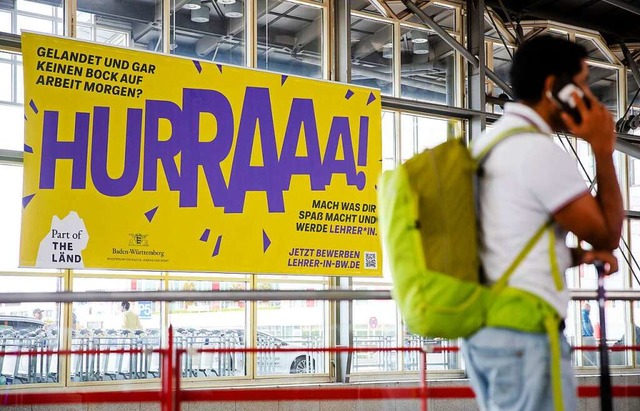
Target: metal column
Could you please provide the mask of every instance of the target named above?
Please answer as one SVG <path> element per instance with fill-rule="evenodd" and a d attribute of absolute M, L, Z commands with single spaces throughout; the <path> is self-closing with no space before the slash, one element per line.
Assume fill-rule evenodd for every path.
<path fill-rule="evenodd" d="M 332 49 L 334 50 L 334 57 L 332 71 L 332 80 L 347 83 L 350 81 L 351 67 L 351 34 L 350 30 L 351 16 L 351 0 L 334 0 L 333 5 L 332 26 L 334 30 Z"/>
<path fill-rule="evenodd" d="M 332 70 L 333 80 L 346 83 L 351 80 L 351 34 L 350 30 L 351 22 L 351 0 L 334 0 L 333 5 L 333 25 L 334 31 L 333 42 L 334 58 Z M 351 347 L 353 343 L 353 333 L 351 325 L 353 318 L 353 305 L 351 301 L 337 301 L 332 304 L 335 323 L 335 340 L 337 346 Z M 340 382 L 348 382 L 350 373 L 351 353 L 335 353 L 335 381 Z M 345 290 L 350 290 L 354 281 L 349 277 L 338 277 L 335 284 L 338 289 Z"/>
<path fill-rule="evenodd" d="M 467 108 L 484 113 L 486 105 L 485 78 L 485 60 L 484 37 L 484 0 L 467 0 L 467 20 L 466 24 L 467 32 L 467 48 L 470 53 L 477 57 L 479 64 L 476 66 L 472 64 L 468 64 L 467 79 Z M 469 135 L 470 139 L 476 138 L 484 131 L 486 124 L 486 117 L 482 114 L 478 114 L 473 116 L 469 123 Z"/>

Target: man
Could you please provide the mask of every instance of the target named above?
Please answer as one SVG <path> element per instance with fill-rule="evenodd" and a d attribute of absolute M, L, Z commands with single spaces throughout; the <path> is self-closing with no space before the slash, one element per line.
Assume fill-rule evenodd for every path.
<path fill-rule="evenodd" d="M 32 313 L 33 313 L 33 317 L 36 319 L 41 320 L 43 319 L 43 310 L 39 308 L 35 308 Z"/>
<path fill-rule="evenodd" d="M 123 314 L 123 320 L 121 328 L 127 330 L 134 331 L 139 330 L 143 330 L 143 327 L 141 323 L 138 315 L 133 312 L 129 311 L 130 307 L 130 303 L 127 301 L 123 301 L 121 304 L 121 310 Z"/>
<path fill-rule="evenodd" d="M 581 312 L 582 338 L 582 346 L 596 346 L 596 340 L 594 336 L 594 329 L 590 317 L 591 306 L 588 302 L 584 302 Z M 597 366 L 597 353 L 594 351 L 583 351 L 583 365 L 592 366 Z"/>
<path fill-rule="evenodd" d="M 588 54 L 582 46 L 554 37 L 539 36 L 523 44 L 515 54 L 510 75 L 517 103 L 506 104 L 503 116 L 492 129 L 474 141 L 473 150 L 477 154 L 502 132 L 521 127 L 531 127 L 535 130 L 508 137 L 493 148 L 483 163 L 479 186 L 480 255 L 486 280 L 490 284 L 496 282 L 545 222 L 551 220 L 551 229 L 546 230 L 517 267 L 508 283 L 515 307 L 535 300 L 524 316 L 508 312 L 495 315 L 494 310 L 509 308 L 509 304 L 495 304 L 489 309 L 487 326 L 463 342 L 463 353 L 471 383 L 482 410 L 551 410 L 563 403 L 566 410 L 576 410 L 576 390 L 568 345 L 561 332 L 570 296 L 564 284 L 564 271 L 572 265 L 588 263 L 598 259 L 605 262 L 609 274 L 617 270 L 617 262 L 611 251 L 618 246 L 624 214 L 612 156 L 615 142 L 613 119 L 606 109 L 593 95 L 587 86 L 588 70 L 585 60 Z M 552 141 L 552 132 L 565 130 L 589 143 L 595 158 L 598 194 L 592 196 L 578 171 L 575 160 Z M 554 90 L 564 78 L 570 79 L 584 92 L 589 105 L 573 93 L 573 100 L 582 118 L 580 124 L 564 111 L 554 95 Z M 593 246 L 592 252 L 568 248 L 565 243 L 567 231 Z M 550 359 L 554 352 L 550 339 L 556 340 L 561 339 L 561 357 L 556 381 Z M 542 318 L 541 324 L 529 324 L 525 327 L 509 321 L 509 316 L 523 320 Z M 553 312 L 555 332 L 546 320 L 549 312 Z M 535 325 L 537 332 L 522 331 Z"/>

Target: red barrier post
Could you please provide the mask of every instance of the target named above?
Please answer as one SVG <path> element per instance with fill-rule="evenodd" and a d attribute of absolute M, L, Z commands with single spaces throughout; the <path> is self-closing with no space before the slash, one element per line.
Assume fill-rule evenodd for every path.
<path fill-rule="evenodd" d="M 424 349 L 420 352 L 421 370 L 421 384 L 420 388 L 421 396 L 421 411 L 427 411 L 427 353 Z"/>
<path fill-rule="evenodd" d="M 176 351 L 173 364 L 174 388 L 172 399 L 174 406 L 174 411 L 181 411 L 181 379 L 182 375 L 181 364 L 181 356 L 187 352 L 181 349 Z"/>
<path fill-rule="evenodd" d="M 161 411 L 174 411 L 173 378 L 174 378 L 173 369 L 173 355 L 174 351 L 173 330 L 172 326 L 170 324 L 168 331 L 168 340 L 166 349 L 160 351 L 163 355 L 162 360 L 161 385 Z"/>

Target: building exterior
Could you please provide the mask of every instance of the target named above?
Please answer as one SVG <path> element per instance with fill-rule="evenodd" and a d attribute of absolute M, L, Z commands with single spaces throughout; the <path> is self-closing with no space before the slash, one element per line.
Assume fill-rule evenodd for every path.
<path fill-rule="evenodd" d="M 389 170 L 424 149 L 435 146 L 455 134 L 470 139 L 500 115 L 505 98 L 508 68 L 517 40 L 512 27 L 490 6 L 471 13 L 464 1 L 423 2 L 419 8 L 438 28 L 425 26 L 421 18 L 399 1 L 333 0 L 236 1 L 148 0 L 0 0 L 0 195 L 0 292 L 113 291 L 321 290 L 333 288 L 360 290 L 390 290 L 390 279 L 386 272 L 382 279 L 300 275 L 161 272 L 35 269 L 18 267 L 22 189 L 24 97 L 20 48 L 20 30 L 29 30 L 112 45 L 306 77 L 379 88 L 382 94 L 382 167 Z M 118 330 L 119 302 L 0 304 L 0 316 L 30 316 L 35 307 L 43 310 L 48 333 L 31 337 L 62 348 L 116 347 L 160 347 L 169 323 L 176 329 L 178 343 L 198 347 L 328 347 L 347 344 L 356 347 L 455 346 L 458 342 L 422 339 L 407 333 L 393 301 L 355 301 L 349 308 L 335 302 L 311 301 L 132 302 L 131 310 L 139 314 L 145 333 L 125 335 Z M 640 150 L 633 144 L 640 110 L 637 81 L 631 71 L 636 62 L 623 64 L 624 50 L 608 41 L 597 31 L 552 21 L 522 20 L 518 27 L 524 37 L 548 33 L 580 42 L 590 51 L 591 87 L 616 118 L 636 119 L 623 127 L 616 161 L 628 215 L 619 251 L 621 270 L 606 281 L 610 290 L 633 290 L 639 288 L 637 257 L 640 244 Z M 345 370 L 335 366 L 335 354 L 209 356 L 196 354 L 184 367 L 185 386 L 209 383 L 224 386 L 237 380 L 265 382 L 329 382 L 344 378 Z M 54 359 L 35 376 L 17 362 L 3 364 L 1 373 L 13 384 L 93 385 L 133 378 L 151 383 L 158 378 L 159 364 L 156 357 L 131 360 L 106 356 L 89 363 L 74 355 L 68 363 Z M 356 353 L 349 369 L 354 380 L 411 379 L 417 376 L 418 358 L 401 352 Z M 629 339 L 640 320 L 639 302 L 612 301 L 607 319 L 609 343 L 639 344 Z M 428 354 L 429 368 L 435 376 L 464 377 L 464 366 L 456 354 Z M 594 178 L 593 160 L 586 143 L 564 134 L 555 140 L 580 159 L 586 185 Z M 565 276 L 571 289 L 595 289 L 596 273 L 588 268 L 570 269 Z M 569 311 L 567 334 L 574 345 L 581 345 L 580 302 L 573 302 Z M 637 373 L 636 351 L 612 357 L 613 364 L 620 372 Z M 466 38 L 472 55 L 483 61 L 476 69 L 462 50 L 451 46 L 451 41 L 463 44 Z M 596 368 L 576 355 L 574 365 L 587 374 Z M 595 309 L 590 317 L 597 329 L 599 323 Z"/>

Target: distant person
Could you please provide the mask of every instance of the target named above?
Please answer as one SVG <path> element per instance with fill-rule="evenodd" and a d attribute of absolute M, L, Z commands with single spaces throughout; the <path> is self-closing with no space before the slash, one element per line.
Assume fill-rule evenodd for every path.
<path fill-rule="evenodd" d="M 589 303 L 585 302 L 582 308 L 581 313 L 582 337 L 582 346 L 596 346 L 596 340 L 594 336 L 594 329 L 590 317 L 590 312 L 591 308 Z M 583 365 L 592 366 L 597 366 L 597 353 L 594 351 L 583 351 Z"/>
<path fill-rule="evenodd" d="M 582 309 L 581 313 L 582 323 L 582 337 L 594 337 L 594 331 L 593 326 L 590 319 L 590 312 L 591 308 L 589 303 L 585 302 Z"/>
<path fill-rule="evenodd" d="M 139 330 L 143 330 L 143 327 L 140 321 L 139 316 L 135 313 L 130 311 L 130 303 L 127 301 L 123 301 L 121 304 L 121 310 L 123 314 L 123 320 L 121 328 L 132 331 Z"/>
<path fill-rule="evenodd" d="M 33 311 L 33 316 L 35 319 L 43 321 L 43 310 L 39 308 L 35 308 Z"/>

